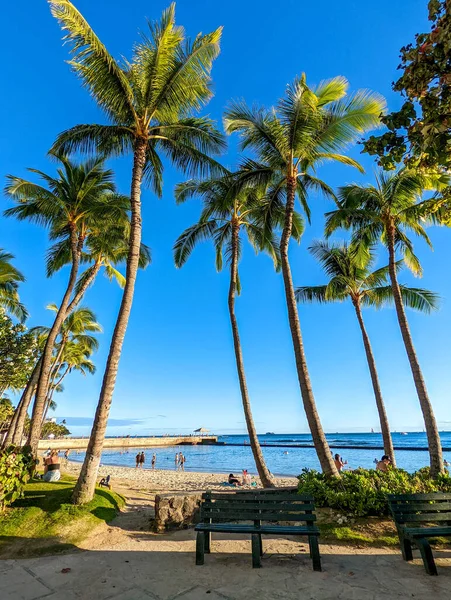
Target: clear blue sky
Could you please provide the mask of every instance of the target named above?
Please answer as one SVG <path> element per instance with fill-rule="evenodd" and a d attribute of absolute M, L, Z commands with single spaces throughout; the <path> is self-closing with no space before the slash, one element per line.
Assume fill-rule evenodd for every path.
<path fill-rule="evenodd" d="M 226 305 L 227 273 L 215 273 L 213 251 L 208 244 L 198 248 L 181 272 L 173 267 L 172 246 L 176 237 L 199 216 L 197 201 L 176 208 L 172 191 L 183 175 L 167 167 L 163 200 L 157 200 L 148 189 L 143 192 L 144 241 L 153 248 L 153 265 L 140 275 L 111 412 L 110 433 L 189 431 L 202 425 L 218 431 L 245 432 Z M 177 19 L 191 36 L 224 25 L 221 55 L 213 68 L 215 96 L 205 111 L 218 120 L 231 97 L 271 105 L 283 94 L 286 84 L 305 70 L 310 84 L 337 75 L 347 76 L 353 89 L 369 88 L 385 95 L 391 109 L 399 106 L 400 99 L 391 92 L 391 82 L 396 78 L 399 50 L 417 32 L 428 28 L 426 0 L 381 0 L 377 2 L 318 0 L 314 2 L 254 0 L 242 1 L 178 0 Z M 44 1 L 23 4 L 10 2 L 2 5 L 1 36 L 2 73 L 0 162 L 2 178 L 7 173 L 24 176 L 26 166 L 53 171 L 45 155 L 58 132 L 75 124 L 104 120 L 65 62 L 69 51 L 61 44 L 61 32 Z M 295 370 L 280 276 L 275 274 L 268 258 L 245 251 L 241 269 L 243 292 L 237 304 L 249 388 L 258 431 L 307 432 Z M 350 305 L 302 306 L 300 313 L 309 367 L 319 410 L 326 432 L 378 429 L 377 416 L 357 323 Z M 450 402 L 451 277 L 447 258 L 451 249 L 451 232 L 444 229 L 431 230 L 435 253 L 417 243 L 425 274 L 419 284 L 439 292 L 443 298 L 440 312 L 428 317 L 409 312 L 412 331 L 441 430 L 451 428 Z M 364 313 L 374 348 L 389 416 L 394 430 L 422 430 L 421 415 L 393 310 Z M 30 326 L 50 322 L 44 305 L 60 300 L 68 272 L 46 280 L 43 257 L 48 245 L 46 232 L 35 226 L 0 218 L 1 246 L 16 255 L 16 264 L 28 278 L 20 292 L 31 313 Z M 84 421 L 94 413 L 111 334 L 120 300 L 120 290 L 102 278 L 88 294 L 85 303 L 94 309 L 105 330 L 95 359 L 99 372 L 93 377 L 72 376 L 58 400 L 58 417 L 78 417 L 71 425 L 72 432 L 88 432 Z M 147 19 L 158 19 L 167 1 L 77 0 L 77 5 L 115 56 L 128 55 Z M 312 197 L 313 223 L 307 230 L 300 248 L 290 250 L 295 284 L 317 284 L 323 281 L 322 273 L 306 250 L 311 240 L 322 235 L 323 213 L 330 207 L 323 201 Z M 334 187 L 355 180 L 372 180 L 374 164 L 368 156 L 360 157 L 368 172 L 363 178 L 347 167 L 324 167 L 320 175 Z M 112 162 L 120 191 L 129 193 L 130 158 Z M 237 157 L 234 139 L 224 162 L 233 168 Z M 413 278 L 406 273 L 402 280 L 413 283 Z"/>

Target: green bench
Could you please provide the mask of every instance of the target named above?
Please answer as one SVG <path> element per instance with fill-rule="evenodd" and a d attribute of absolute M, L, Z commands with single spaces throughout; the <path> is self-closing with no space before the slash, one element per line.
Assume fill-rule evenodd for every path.
<path fill-rule="evenodd" d="M 396 525 L 400 541 L 403 559 L 409 561 L 413 559 L 412 544 L 416 545 L 420 551 L 426 571 L 430 575 L 437 575 L 437 569 L 430 545 L 429 539 L 440 537 L 451 537 L 451 494 L 443 493 L 430 493 L 426 494 L 400 495 L 388 495 L 389 506 Z"/>
<path fill-rule="evenodd" d="M 204 565 L 204 553 L 210 553 L 211 533 L 250 534 L 252 543 L 252 567 L 257 568 L 261 567 L 261 557 L 263 553 L 262 535 L 300 535 L 308 537 L 310 552 L 314 571 L 321 571 L 321 562 L 318 542 L 319 530 L 315 525 L 314 503 L 311 497 L 298 495 L 295 487 L 286 491 L 278 490 L 223 492 L 214 493 L 210 492 L 203 493 L 201 508 L 201 522 L 194 527 L 197 533 L 196 548 L 196 565 Z"/>

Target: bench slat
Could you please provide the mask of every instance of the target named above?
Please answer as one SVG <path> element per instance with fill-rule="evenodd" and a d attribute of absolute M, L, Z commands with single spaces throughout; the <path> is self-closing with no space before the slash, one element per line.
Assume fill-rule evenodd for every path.
<path fill-rule="evenodd" d="M 413 503 L 393 504 L 391 506 L 391 510 L 396 513 L 403 512 L 418 512 L 423 511 L 427 512 L 438 511 L 446 511 L 450 512 L 451 517 L 451 503 L 449 502 L 436 503 L 418 502 Z"/>
<path fill-rule="evenodd" d="M 288 521 L 313 522 L 317 519 L 315 515 L 302 515 L 294 513 L 270 512 L 263 513 L 250 511 L 246 513 L 240 512 L 234 510 L 229 511 L 222 509 L 216 512 L 204 510 L 202 513 L 203 518 L 222 519 L 226 519 L 231 521 L 246 520 L 277 521 Z"/>
<path fill-rule="evenodd" d="M 282 510 L 287 512 L 291 511 L 295 512 L 310 511 L 314 510 L 314 504 L 301 504 L 289 502 L 285 503 L 262 502 L 260 503 L 253 502 L 245 503 L 233 500 L 228 501 L 224 500 L 219 500 L 210 503 L 206 502 L 202 506 L 208 510 L 213 509 L 260 510 L 266 510 L 277 511 Z"/>
<path fill-rule="evenodd" d="M 395 516 L 395 521 L 402 523 L 409 522 L 423 522 L 446 521 L 451 521 L 451 514 L 445 513 L 427 513 L 425 512 L 420 514 L 402 513 L 397 513 Z"/>
<path fill-rule="evenodd" d="M 213 493 L 209 494 L 208 492 L 203 494 L 202 497 L 203 501 L 228 499 L 228 498 L 233 497 L 235 501 L 243 502 L 252 501 L 281 501 L 313 503 L 314 499 L 310 496 L 301 496 L 294 493 L 280 494 L 265 494 L 253 492 L 237 492 L 231 491 L 229 492 Z"/>
<path fill-rule="evenodd" d="M 417 528 L 411 528 L 407 527 L 403 529 L 404 534 L 411 537 L 451 537 L 451 527 L 440 527 L 431 527 L 427 528 L 423 527 Z"/>
<path fill-rule="evenodd" d="M 417 501 L 423 501 L 432 500 L 437 502 L 444 501 L 451 501 L 451 493 L 439 493 L 435 493 L 415 494 L 392 494 L 388 495 L 388 499 L 390 503 L 394 502 Z"/>
<path fill-rule="evenodd" d="M 217 524 L 210 524 L 200 523 L 194 527 L 196 531 L 205 531 L 229 533 L 251 533 L 291 535 L 314 535 L 316 536 L 320 534 L 319 529 L 315 527 L 309 527 L 293 526 L 289 527 L 285 526 L 264 525 L 259 527 L 252 525 L 227 523 Z"/>

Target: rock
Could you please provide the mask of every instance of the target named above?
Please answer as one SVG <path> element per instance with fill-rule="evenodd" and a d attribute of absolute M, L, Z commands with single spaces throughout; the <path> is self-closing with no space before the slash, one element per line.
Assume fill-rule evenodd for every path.
<path fill-rule="evenodd" d="M 157 494 L 155 498 L 155 514 L 154 527 L 155 531 L 160 532 L 170 529 L 182 529 L 194 524 L 199 521 L 200 511 L 200 505 L 202 496 L 202 492 L 173 492 L 165 494 Z"/>

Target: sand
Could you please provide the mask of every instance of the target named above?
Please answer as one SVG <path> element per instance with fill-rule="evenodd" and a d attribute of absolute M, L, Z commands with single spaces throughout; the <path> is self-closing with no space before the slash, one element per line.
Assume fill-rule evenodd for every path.
<path fill-rule="evenodd" d="M 230 489 L 222 484 L 227 481 L 227 474 L 194 472 L 187 471 L 139 469 L 127 467 L 109 466 L 101 466 L 99 470 L 99 476 L 111 475 L 111 480 L 114 489 L 118 485 L 122 488 L 130 487 L 134 489 L 140 489 L 144 491 L 178 491 L 221 490 Z M 298 482 L 296 477 L 276 477 L 276 486 L 296 486 Z M 69 461 L 63 467 L 64 471 L 77 476 L 81 467 L 81 463 Z M 261 483 L 257 476 L 253 476 L 252 480 L 261 488 Z"/>

